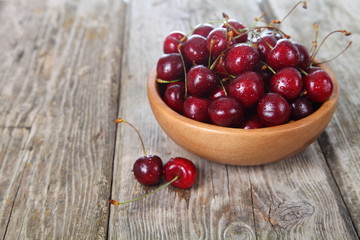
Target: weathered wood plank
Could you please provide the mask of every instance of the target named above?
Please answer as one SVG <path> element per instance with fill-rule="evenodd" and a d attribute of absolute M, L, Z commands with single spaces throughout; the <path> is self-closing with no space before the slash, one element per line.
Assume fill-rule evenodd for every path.
<path fill-rule="evenodd" d="M 2 239 L 5 234 L 14 204 L 14 198 L 16 197 L 20 181 L 21 181 L 23 170 L 26 163 L 26 154 L 27 156 L 32 149 L 25 149 L 26 142 L 28 138 L 30 128 L 0 128 L 0 200 L 0 235 Z"/>
<path fill-rule="evenodd" d="M 313 144 L 305 151 L 285 161 L 265 166 L 247 168 L 220 165 L 208 162 L 182 150 L 166 137 L 156 124 L 146 102 L 145 83 L 147 75 L 161 54 L 162 42 L 167 33 L 173 30 L 181 30 L 185 32 L 197 24 L 221 15 L 223 11 L 236 18 L 243 19 L 245 24 L 250 24 L 254 16 L 260 16 L 260 11 L 253 1 L 239 4 L 232 1 L 208 1 L 200 3 L 192 1 L 171 2 L 167 1 L 149 2 L 132 1 L 127 27 L 131 25 L 127 39 L 129 44 L 123 64 L 121 97 L 119 115 L 130 121 L 139 128 L 151 153 L 159 154 L 165 162 L 170 158 L 178 155 L 192 159 L 198 166 L 200 173 L 197 184 L 190 190 L 179 190 L 170 188 L 137 203 L 111 208 L 109 233 L 112 239 L 238 239 L 242 237 L 247 239 L 290 238 L 299 238 L 314 237 L 320 239 L 356 238 L 349 216 L 318 144 Z M 120 125 L 116 149 L 112 198 L 126 200 L 144 194 L 152 189 L 143 187 L 134 180 L 131 171 L 133 163 L 142 153 L 136 136 L 132 129 Z M 140 32 L 144 37 L 138 38 Z"/>
<path fill-rule="evenodd" d="M 234 2 L 222 1 L 130 1 L 130 17 L 127 22 L 129 34 L 127 50 L 124 54 L 119 115 L 130 121 L 138 127 L 143 136 L 150 153 L 159 154 L 165 163 L 172 157 L 181 156 L 191 158 L 199 168 L 199 176 L 198 181 L 194 187 L 188 190 L 181 190 L 170 188 L 162 191 L 140 202 L 111 208 L 110 227 L 109 231 L 111 239 L 187 239 L 232 238 L 236 239 L 240 236 L 255 238 L 254 222 L 252 213 L 251 198 L 249 194 L 250 185 L 247 179 L 246 169 L 244 174 L 237 169 L 205 161 L 183 150 L 166 137 L 156 123 L 148 105 L 145 86 L 147 76 L 156 63 L 162 52 L 162 44 L 163 40 L 169 32 L 176 30 L 187 32 L 199 23 L 220 18 L 223 11 L 235 18 L 243 16 L 256 16 L 260 14 L 256 5 L 251 5 L 246 10 Z M 115 158 L 113 191 L 112 198 L 124 200 L 144 194 L 153 188 L 143 187 L 135 181 L 131 171 L 133 163 L 142 153 L 140 145 L 136 135 L 128 126 L 119 126 Z M 251 24 L 253 18 L 248 19 L 244 17 L 245 24 Z M 238 188 L 238 182 L 244 182 L 243 188 Z"/>
<path fill-rule="evenodd" d="M 11 239 L 105 239 L 107 234 L 109 208 L 108 203 L 111 188 L 115 133 L 115 127 L 112 122 L 117 113 L 123 20 L 127 8 L 123 1 L 28 1 L 14 0 L 2 7 L 0 15 L 0 59 L 1 63 L 0 68 L 0 100 L 1 104 L 0 121 L 4 132 L 14 127 L 15 134 L 9 143 L 2 145 L 1 152 L 13 153 L 2 160 L 1 166 L 10 168 L 9 175 L 2 175 L 1 180 L 5 185 L 1 185 L 1 191 L 6 193 L 5 197 L 11 200 L 12 209 L 7 211 L 6 201 L 1 201 L 2 221 L 7 222 L 6 234 L 2 229 L 0 238 Z M 14 149 L 15 141 L 22 143 L 17 129 L 23 127 L 31 127 L 29 132 L 20 133 L 27 137 L 26 143 L 18 146 L 19 150 Z M 11 172 L 18 173 L 22 172 L 22 177 L 9 176 Z M 23 151 L 33 149 L 25 155 Z"/>
<path fill-rule="evenodd" d="M 284 28 L 297 39 L 305 44 L 310 45 L 313 38 L 312 24 L 317 22 L 320 26 L 320 39 L 333 30 L 342 29 L 350 30 L 353 34 L 348 38 L 339 35 L 331 37 L 323 46 L 319 53 L 319 58 L 325 60 L 334 56 L 344 48 L 351 39 L 354 43 L 350 49 L 337 59 L 328 63 L 329 67 L 333 70 L 338 80 L 340 87 L 340 101 L 334 117 L 324 133 L 319 139 L 319 143 L 328 165 L 349 211 L 350 215 L 359 236 L 360 233 L 360 146 L 360 127 L 359 123 L 360 115 L 360 100 L 359 96 L 360 84 L 358 80 L 359 70 L 353 63 L 357 63 L 360 57 L 360 47 L 358 43 L 360 42 L 360 29 L 359 25 L 354 23 L 360 22 L 360 18 L 358 12 L 360 8 L 360 2 L 348 0 L 344 1 L 335 1 L 328 0 L 324 1 L 309 1 L 308 10 L 304 10 L 300 9 L 294 12 L 284 24 Z M 273 12 L 279 16 L 283 16 L 293 3 L 288 1 L 276 1 L 270 0 L 273 6 Z M 296 19 L 301 19 L 300 23 Z M 281 8 L 275 6 L 282 6 Z"/>

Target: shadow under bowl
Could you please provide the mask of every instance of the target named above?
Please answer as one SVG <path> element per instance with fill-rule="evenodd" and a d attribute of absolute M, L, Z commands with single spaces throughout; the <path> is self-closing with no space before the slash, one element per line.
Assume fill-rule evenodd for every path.
<path fill-rule="evenodd" d="M 330 121 L 336 108 L 339 96 L 339 90 L 338 83 L 332 71 L 325 65 L 319 65 L 331 76 L 333 83 L 333 92 L 329 100 L 323 103 L 320 108 L 310 115 L 305 118 L 292 122 L 277 126 L 255 129 L 244 129 L 223 127 L 195 121 L 179 114 L 167 106 L 160 96 L 158 83 L 156 81 L 156 69 L 154 68 L 148 76 L 147 85 L 147 92 L 150 105 L 153 113 L 158 123 L 165 133 L 176 143 L 188 151 L 208 160 L 219 163 L 233 165 L 240 165 L 244 166 L 265 164 L 281 160 L 289 157 L 301 151 L 313 142 L 324 130 Z"/>

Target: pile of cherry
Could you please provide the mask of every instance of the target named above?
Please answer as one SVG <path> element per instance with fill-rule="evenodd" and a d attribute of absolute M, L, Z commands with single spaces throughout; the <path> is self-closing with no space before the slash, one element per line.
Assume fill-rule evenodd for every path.
<path fill-rule="evenodd" d="M 163 100 L 173 110 L 189 118 L 202 122 L 228 127 L 235 127 L 248 129 L 279 125 L 306 117 L 312 113 L 332 95 L 333 85 L 331 77 L 322 69 L 313 62 L 318 50 L 317 46 L 313 47 L 311 54 L 302 44 L 289 40 L 289 36 L 276 27 L 279 21 L 274 21 L 271 25 L 247 28 L 237 21 L 229 18 L 224 13 L 224 20 L 218 28 L 208 23 L 198 25 L 189 35 L 176 31 L 169 34 L 165 39 L 163 49 L 164 53 L 157 62 L 157 79 Z M 347 35 L 348 31 L 341 30 L 333 32 L 341 32 Z"/>

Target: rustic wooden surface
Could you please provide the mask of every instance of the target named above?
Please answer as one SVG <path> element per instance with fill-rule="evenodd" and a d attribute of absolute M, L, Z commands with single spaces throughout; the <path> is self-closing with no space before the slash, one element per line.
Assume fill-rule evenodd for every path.
<path fill-rule="evenodd" d="M 264 10 L 281 19 L 296 1 L 272 0 L 261 6 L 255 1 L 189 1 L 136 0 L 126 1 L 80 0 L 76 1 L 38 0 L 0 0 L 0 222 L 0 238 L 5 239 L 266 239 L 358 239 L 360 231 L 360 126 L 359 69 L 357 65 L 360 55 L 359 1 L 345 0 L 309 1 L 308 10 L 298 9 L 284 22 L 282 29 L 309 47 L 313 38 L 312 23 L 320 24 L 320 38 L 332 30 L 346 28 L 354 33 L 347 39 L 334 35 L 320 52 L 320 59 L 327 59 L 337 54 L 351 39 L 354 43 L 350 50 L 329 64 L 340 82 L 341 95 L 338 108 L 331 122 L 319 139 L 302 152 L 284 161 L 264 166 L 250 167 L 227 166 L 209 162 L 184 151 L 169 139 L 158 126 L 148 106 L 145 85 L 147 75 L 161 54 L 163 38 L 172 30 L 188 31 L 198 23 L 219 18 L 223 11 L 248 25 Z M 134 180 L 131 171 L 134 160 L 142 154 L 137 137 L 129 126 L 115 126 L 112 120 L 121 115 L 138 127 L 143 136 L 148 152 L 160 155 L 165 162 L 171 157 L 181 156 L 193 159 L 199 170 L 199 177 L 194 187 L 188 190 L 166 189 L 141 201 L 118 207 L 108 206 L 109 198 L 125 200 L 147 193 L 153 188 L 142 186 Z"/>

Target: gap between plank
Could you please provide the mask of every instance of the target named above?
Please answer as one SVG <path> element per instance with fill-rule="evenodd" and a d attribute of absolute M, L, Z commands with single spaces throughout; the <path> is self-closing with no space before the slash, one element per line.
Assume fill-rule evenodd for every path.
<path fill-rule="evenodd" d="M 129 20 L 128 18 L 130 14 L 128 14 L 129 10 L 129 2 L 125 0 L 123 0 L 122 3 L 123 6 L 120 14 L 122 14 L 122 25 L 121 38 L 120 57 L 119 61 L 120 67 L 118 78 L 119 83 L 117 91 L 117 98 L 116 100 L 117 104 L 116 117 L 118 117 L 120 108 L 121 87 L 121 83 L 123 68 L 123 61 L 124 57 L 125 43 L 127 43 L 128 35 L 128 24 Z M 114 174 L 115 162 L 116 148 L 118 136 L 117 134 L 118 132 L 118 128 L 119 124 L 116 124 L 115 129 L 114 149 L 112 159 L 111 175 L 110 186 L 109 196 L 108 198 L 110 201 L 113 191 Z M 109 239 L 110 231 L 111 208 L 111 204 L 108 204 L 108 215 L 107 228 L 106 239 Z"/>

